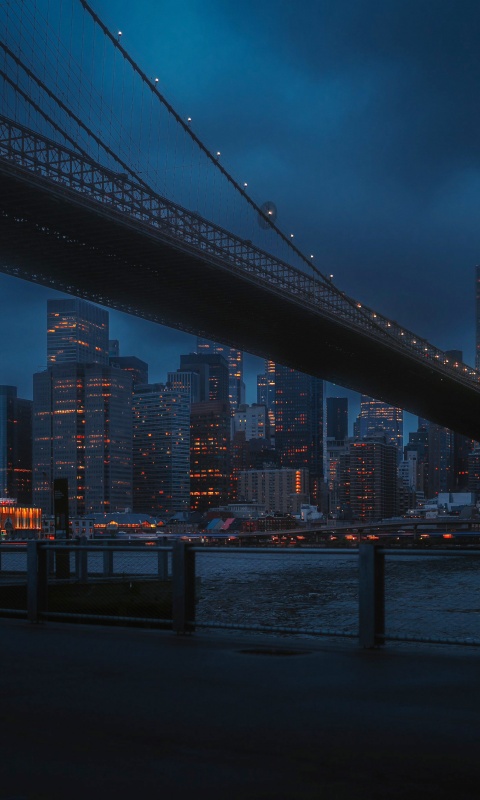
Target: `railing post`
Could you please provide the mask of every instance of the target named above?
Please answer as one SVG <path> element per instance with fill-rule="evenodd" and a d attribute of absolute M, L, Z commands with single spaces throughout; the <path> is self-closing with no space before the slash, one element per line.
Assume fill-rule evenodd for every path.
<path fill-rule="evenodd" d="M 173 543 L 172 560 L 172 614 L 173 630 L 178 634 L 184 634 L 194 630 L 195 608 L 195 554 L 189 546 L 189 542 L 177 541 Z"/>
<path fill-rule="evenodd" d="M 104 577 L 112 577 L 113 573 L 113 550 L 111 549 L 113 546 L 113 542 L 110 541 L 105 543 L 109 549 L 105 550 L 103 552 L 103 573 Z"/>
<path fill-rule="evenodd" d="M 384 643 L 385 623 L 385 588 L 384 565 L 384 555 L 380 550 L 380 545 L 364 542 L 359 544 L 359 643 L 362 648 L 374 648 Z"/>
<path fill-rule="evenodd" d="M 40 614 L 46 608 L 48 579 L 47 570 L 47 552 L 43 543 L 35 540 L 27 542 L 27 617 L 30 622 L 37 623 L 40 621 Z"/>
<path fill-rule="evenodd" d="M 77 539 L 77 548 L 75 552 L 75 571 L 77 580 L 82 583 L 86 583 L 88 579 L 88 552 L 86 548 L 87 542 L 87 537 L 84 534 Z"/>
<path fill-rule="evenodd" d="M 158 559 L 158 576 L 159 580 L 168 580 L 168 565 L 169 551 L 164 549 L 159 550 L 157 555 Z M 158 547 L 163 547 L 163 543 L 157 542 Z"/>

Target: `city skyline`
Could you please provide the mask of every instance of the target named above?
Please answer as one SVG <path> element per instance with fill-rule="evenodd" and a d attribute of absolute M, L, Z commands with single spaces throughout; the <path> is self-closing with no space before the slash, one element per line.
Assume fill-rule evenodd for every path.
<path fill-rule="evenodd" d="M 246 180 L 255 201 L 273 200 L 278 210 L 277 225 L 288 234 L 291 230 L 300 249 L 315 256 L 315 264 L 343 290 L 393 318 L 441 348 L 462 350 L 465 362 L 475 364 L 474 270 L 480 246 L 474 209 L 478 186 L 479 146 L 476 139 L 478 109 L 474 97 L 479 75 L 474 42 L 480 11 L 474 2 L 444 2 L 436 14 L 411 2 L 390 5 L 318 2 L 295 7 L 268 1 L 260 6 L 247 2 L 239 9 L 211 0 L 206 10 L 188 1 L 181 14 L 174 6 L 162 9 L 161 19 L 153 13 L 156 4 L 146 0 L 136 12 L 126 0 L 95 0 L 95 9 L 112 31 L 122 30 L 122 43 L 149 75 L 159 75 L 159 87 L 183 117 L 191 115 L 193 129 L 213 152 L 220 147 L 222 163 L 240 180 Z M 1 351 L 4 382 L 18 387 L 19 396 L 31 397 L 31 374 L 45 366 L 46 356 L 37 332 L 43 324 L 43 304 L 54 292 L 2 275 Z M 195 351 L 193 336 L 111 311 L 112 336 L 120 340 L 122 355 L 136 355 L 149 363 L 154 381 L 164 381 L 167 370 L 176 369 L 179 355 Z M 247 403 L 256 401 L 255 377 L 263 372 L 261 360 L 246 357 Z M 338 387 L 326 392 L 350 396 L 350 427 L 355 414 L 354 395 Z"/>

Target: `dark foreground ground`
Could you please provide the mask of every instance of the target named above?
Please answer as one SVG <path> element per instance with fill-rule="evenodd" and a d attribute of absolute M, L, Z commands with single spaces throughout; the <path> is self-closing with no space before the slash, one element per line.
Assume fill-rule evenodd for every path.
<path fill-rule="evenodd" d="M 173 798 L 323 800 L 453 799 L 480 798 L 480 652 L 464 648 L 390 645 L 374 652 L 359 649 L 355 641 L 254 637 L 200 633 L 181 637 L 168 632 L 48 623 L 35 625 L 22 621 L 0 619 L 0 800 L 72 800 L 104 798 Z"/>

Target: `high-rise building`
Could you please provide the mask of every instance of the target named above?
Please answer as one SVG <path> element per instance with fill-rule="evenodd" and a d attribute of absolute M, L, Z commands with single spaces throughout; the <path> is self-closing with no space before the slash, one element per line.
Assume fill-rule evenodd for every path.
<path fill-rule="evenodd" d="M 269 427 L 270 425 L 267 408 L 262 404 L 254 403 L 251 405 L 243 404 L 233 413 L 232 428 L 233 434 L 244 431 L 246 440 L 255 439 L 262 439 L 270 441 L 270 432 Z"/>
<path fill-rule="evenodd" d="M 55 478 L 67 478 L 69 488 L 69 511 L 73 515 L 124 510 L 132 507 L 132 380 L 129 374 L 121 370 L 99 364 L 57 363 L 33 377 L 33 495 L 35 504 L 40 506 L 45 513 L 53 513 L 53 482 Z"/>
<path fill-rule="evenodd" d="M 32 401 L 18 398 L 16 387 L 3 385 L 0 389 L 0 497 L 16 499 L 19 505 L 29 505 L 32 500 Z"/>
<path fill-rule="evenodd" d="M 227 362 L 229 375 L 229 400 L 232 413 L 240 404 L 245 403 L 245 386 L 243 378 L 243 352 L 239 350 L 202 337 L 197 337 L 197 354 L 204 355 L 218 354 L 223 356 Z"/>
<path fill-rule="evenodd" d="M 170 389 L 186 393 L 189 399 L 190 403 L 200 402 L 200 376 L 198 372 L 186 371 L 179 370 L 175 372 L 167 372 L 167 385 Z"/>
<path fill-rule="evenodd" d="M 208 401 L 191 404 L 190 473 L 190 497 L 192 510 L 204 512 L 210 508 L 224 505 L 228 502 L 231 476 L 230 441 L 231 416 L 229 403 L 220 401 Z"/>
<path fill-rule="evenodd" d="M 110 366 L 121 369 L 131 374 L 133 390 L 137 386 L 143 384 L 148 384 L 148 364 L 142 360 L 135 356 L 119 356 L 110 356 L 109 360 Z"/>
<path fill-rule="evenodd" d="M 270 424 L 271 438 L 272 444 L 274 444 L 275 428 L 275 362 L 267 359 L 265 363 L 264 375 L 257 375 L 257 403 L 265 405 L 268 410 Z"/>
<path fill-rule="evenodd" d="M 392 518 L 397 512 L 397 448 L 392 444 L 387 443 L 385 434 L 380 432 L 374 436 L 364 439 L 349 442 L 347 450 L 341 457 L 342 491 L 339 504 L 342 508 L 349 508 L 353 518 L 362 520 L 378 520 Z"/>
<path fill-rule="evenodd" d="M 169 516 L 178 512 L 188 512 L 190 505 L 190 399 L 186 392 L 169 388 L 162 384 L 139 385 L 133 399 L 133 457 L 134 493 L 133 506 L 135 511 L 156 515 Z"/>
<path fill-rule="evenodd" d="M 369 437 L 379 432 L 384 432 L 386 436 L 386 440 L 388 444 L 394 444 L 397 448 L 397 461 L 400 462 L 403 455 L 403 410 L 367 396 L 361 394 L 360 411 L 358 418 L 358 426 L 359 438 L 362 439 Z"/>
<path fill-rule="evenodd" d="M 310 484 L 310 501 L 319 504 L 321 497 L 321 485 L 323 481 L 323 381 L 290 368 L 275 364 L 275 444 L 279 457 L 281 466 L 309 470 Z"/>
<path fill-rule="evenodd" d="M 69 297 L 70 298 L 53 299 L 47 300 L 47 361 L 48 365 L 64 363 L 97 363 L 107 366 L 109 355 L 109 318 L 106 310 L 79 298 Z"/>
<path fill-rule="evenodd" d="M 181 355 L 180 360 L 180 372 L 196 372 L 199 376 L 198 395 L 199 393 L 199 402 L 206 402 L 210 401 L 226 403 L 230 405 L 229 396 L 229 377 L 228 364 L 225 358 L 220 354 L 205 353 L 195 354 Z"/>
<path fill-rule="evenodd" d="M 326 432 L 327 438 L 339 442 L 344 441 L 348 435 L 348 398 L 344 397 L 326 397 L 326 415 L 327 419 Z"/>

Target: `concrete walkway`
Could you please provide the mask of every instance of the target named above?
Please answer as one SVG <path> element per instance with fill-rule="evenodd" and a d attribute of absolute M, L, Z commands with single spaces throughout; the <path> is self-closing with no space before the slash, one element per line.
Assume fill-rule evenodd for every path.
<path fill-rule="evenodd" d="M 458 647 L 389 645 L 376 651 L 361 651 L 354 641 L 242 636 L 199 633 L 183 637 L 159 631 L 52 623 L 33 625 L 19 620 L 0 620 L 0 800 L 96 800 L 102 798 L 162 798 L 284 800 L 387 800 L 391 798 L 458 800 L 480 798 L 480 652 Z"/>

